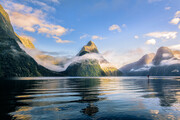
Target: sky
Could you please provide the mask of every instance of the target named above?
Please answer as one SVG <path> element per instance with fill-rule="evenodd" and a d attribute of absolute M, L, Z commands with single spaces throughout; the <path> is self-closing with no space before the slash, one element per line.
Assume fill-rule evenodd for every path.
<path fill-rule="evenodd" d="M 99 50 L 105 58 L 118 67 L 120 67 L 126 64 L 137 60 L 145 54 L 154 52 L 155 53 L 159 47 L 164 46 L 174 49 L 180 49 L 180 37 L 179 33 L 180 29 L 180 0 L 1 0 L 0 4 L 3 6 L 8 13 L 16 33 L 21 36 L 27 36 L 32 40 L 36 48 L 54 56 L 65 56 L 69 57 L 74 56 L 79 52 L 81 48 L 91 40 L 95 43 Z"/>

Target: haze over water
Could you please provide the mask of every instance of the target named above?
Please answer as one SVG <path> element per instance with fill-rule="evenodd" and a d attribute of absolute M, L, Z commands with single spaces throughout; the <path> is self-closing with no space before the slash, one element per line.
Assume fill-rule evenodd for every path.
<path fill-rule="evenodd" d="M 180 78 L 176 77 L 153 77 L 148 81 L 146 77 L 114 77 L 92 78 L 50 78 L 17 78 L 13 80 L 0 80 L 0 90 L 1 100 L 0 104 L 3 111 L 0 114 L 2 120 L 14 119 L 21 120 L 27 119 L 28 120 L 48 120 L 71 119 L 129 119 L 149 119 L 147 120 L 156 119 L 163 119 L 176 120 L 180 119 Z"/>

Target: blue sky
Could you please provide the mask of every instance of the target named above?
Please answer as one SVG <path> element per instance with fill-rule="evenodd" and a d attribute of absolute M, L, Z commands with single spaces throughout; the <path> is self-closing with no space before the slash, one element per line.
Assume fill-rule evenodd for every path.
<path fill-rule="evenodd" d="M 166 46 L 177 49 L 180 44 L 179 36 L 180 25 L 179 27 L 180 17 L 180 0 L 25 0 L 2 0 L 1 4 L 2 4 L 9 14 L 15 30 L 19 35 L 31 37 L 36 48 L 43 51 L 54 52 L 59 52 L 61 56 L 72 56 L 77 54 L 83 45 L 85 45 L 90 40 L 94 41 L 100 51 L 107 59 L 120 65 L 136 60 L 144 54 L 156 51 L 160 46 Z M 116 61 L 113 60 L 115 56 Z"/>

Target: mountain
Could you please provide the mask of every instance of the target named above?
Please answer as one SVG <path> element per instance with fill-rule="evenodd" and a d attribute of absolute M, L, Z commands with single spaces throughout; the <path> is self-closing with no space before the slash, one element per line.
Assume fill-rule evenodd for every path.
<path fill-rule="evenodd" d="M 83 46 L 83 47 L 80 51 L 71 61 L 73 61 L 69 65 L 64 73 L 65 74 L 69 76 L 119 76 L 123 73 L 109 63 L 98 51 L 98 50 L 94 42 L 90 41 L 89 41 L 87 45 Z"/>
<path fill-rule="evenodd" d="M 153 60 L 153 64 L 156 65 L 160 65 L 163 60 L 167 60 L 173 58 L 174 56 L 173 51 L 172 53 L 172 49 L 171 51 L 168 47 L 160 47 L 157 51 L 157 52 Z"/>
<path fill-rule="evenodd" d="M 153 65 L 150 69 L 149 71 L 150 75 L 159 76 L 179 76 L 180 74 L 180 60 L 177 56 L 177 55 L 180 51 L 174 51 L 170 49 L 167 47 L 160 47 L 157 51 L 156 55 L 153 60 Z"/>
<path fill-rule="evenodd" d="M 17 39 L 17 37 L 14 32 L 13 28 L 10 22 L 9 16 L 8 15 L 1 5 L 0 6 L 0 31 L 1 35 L 0 33 L 0 38 L 4 38 L 5 37 L 4 34 L 6 34 L 6 36 L 16 39 Z"/>
<path fill-rule="evenodd" d="M 27 55 L 25 51 L 24 51 L 19 47 L 18 43 L 22 43 L 14 31 L 12 26 L 8 15 L 1 5 L 0 6 L 0 48 L 0 77 L 19 77 L 38 76 L 51 76 L 58 75 L 60 74 L 51 71 L 37 64 L 37 62 L 32 58 L 28 55 Z"/>
<path fill-rule="evenodd" d="M 133 63 L 128 64 L 124 66 L 121 68 L 119 69 L 126 74 L 128 72 L 135 70 L 137 70 L 151 63 L 155 55 L 154 53 L 149 53 L 151 54 L 147 54 L 142 57 L 142 58 L 137 61 Z"/>
<path fill-rule="evenodd" d="M 125 66 L 120 69 L 125 75 L 136 76 L 144 76 L 148 75 L 155 76 L 179 76 L 180 74 L 180 61 L 179 57 L 180 55 L 180 51 L 175 50 L 177 51 L 172 50 L 167 47 L 160 47 L 157 51 L 155 55 L 153 54 L 147 56 L 147 54 L 138 61 L 134 63 L 129 64 Z M 140 62 L 144 57 L 148 58 L 149 58 L 149 61 L 145 63 L 141 62 L 143 63 Z"/>
<path fill-rule="evenodd" d="M 83 46 L 83 47 L 77 55 L 78 56 L 82 56 L 86 54 L 87 53 L 99 53 L 97 48 L 95 44 L 93 43 L 95 42 L 89 41 L 87 45 Z"/>
<path fill-rule="evenodd" d="M 105 76 L 105 74 L 103 70 L 101 68 L 97 60 L 89 60 L 91 59 L 87 60 L 88 59 L 84 60 L 80 60 L 82 61 L 76 63 L 72 63 L 66 70 L 64 74 L 70 76 Z"/>

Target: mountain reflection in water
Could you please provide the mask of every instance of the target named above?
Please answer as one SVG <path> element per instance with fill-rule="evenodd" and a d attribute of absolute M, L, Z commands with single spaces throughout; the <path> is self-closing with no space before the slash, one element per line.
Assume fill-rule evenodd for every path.
<path fill-rule="evenodd" d="M 19 120 L 30 119 L 34 120 L 75 119 L 143 119 L 180 119 L 180 82 L 179 78 L 171 77 L 157 77 L 151 78 L 149 82 L 146 77 L 105 77 L 101 78 L 18 78 L 11 80 L 0 80 L 0 89 L 1 101 L 0 103 L 2 111 L 0 114 L 2 120 L 15 119 Z"/>

